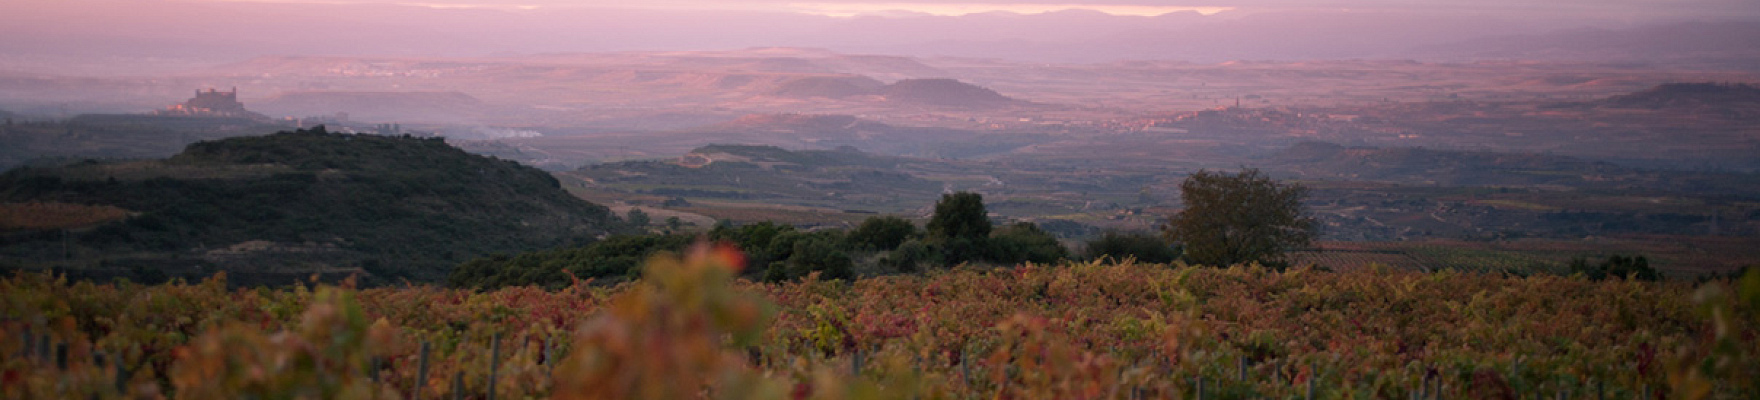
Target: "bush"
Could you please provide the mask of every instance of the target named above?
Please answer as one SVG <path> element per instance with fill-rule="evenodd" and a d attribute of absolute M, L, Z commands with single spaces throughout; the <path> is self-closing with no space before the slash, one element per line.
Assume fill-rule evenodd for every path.
<path fill-rule="evenodd" d="M 1644 281 L 1657 281 L 1661 279 L 1657 271 L 1649 266 L 1648 260 L 1644 256 L 1626 257 L 1614 254 L 1599 264 L 1591 265 L 1587 259 L 1582 257 L 1574 258 L 1570 265 L 1570 273 L 1575 274 L 1582 274 L 1589 279 L 1598 281 L 1609 279 L 1634 279 Z"/>
<path fill-rule="evenodd" d="M 455 268 L 446 280 L 450 286 L 485 289 L 492 289 L 507 286 L 520 286 L 535 285 L 552 288 L 565 286 L 571 283 L 570 275 L 580 278 L 613 278 L 633 276 L 640 273 L 638 266 L 649 257 L 662 251 L 680 251 L 693 241 L 694 237 L 683 235 L 618 235 L 581 247 L 526 253 L 516 256 L 494 255 L 465 262 Z"/>
<path fill-rule="evenodd" d="M 719 223 L 708 233 L 711 241 L 730 243 L 746 252 L 748 259 L 752 265 L 766 266 L 773 262 L 786 258 L 786 251 L 781 254 L 775 254 L 771 252 L 772 244 L 778 237 L 797 232 L 793 226 L 767 221 L 735 227 L 728 223 Z"/>
<path fill-rule="evenodd" d="M 990 239 L 990 261 L 1003 264 L 1016 264 L 1025 262 L 1038 263 L 1053 263 L 1067 258 L 1068 252 L 1054 236 L 1029 222 L 1019 222 L 996 231 Z"/>
<path fill-rule="evenodd" d="M 875 250 L 891 250 L 896 248 L 902 243 L 919 234 L 916 226 L 904 218 L 893 216 L 877 216 L 867 218 L 854 230 L 849 233 L 847 238 L 850 249 Z"/>
<path fill-rule="evenodd" d="M 1179 257 L 1179 252 L 1171 245 L 1156 235 L 1144 233 L 1126 233 L 1110 231 L 1086 243 L 1086 257 L 1090 259 L 1099 259 L 1103 257 L 1109 257 L 1115 260 L 1121 260 L 1127 258 L 1133 258 L 1140 262 L 1160 264 L 1171 263 Z"/>
<path fill-rule="evenodd" d="M 786 262 L 790 279 L 804 277 L 813 272 L 819 272 L 822 279 L 854 279 L 853 260 L 844 252 L 836 247 L 836 242 L 823 237 L 807 237 L 794 242 L 792 253 Z"/>
<path fill-rule="evenodd" d="M 895 249 L 881 259 L 880 264 L 900 273 L 913 273 L 918 271 L 921 264 L 928 263 L 932 264 L 937 263 L 938 253 L 924 241 L 920 240 L 909 240 L 902 243 Z"/>

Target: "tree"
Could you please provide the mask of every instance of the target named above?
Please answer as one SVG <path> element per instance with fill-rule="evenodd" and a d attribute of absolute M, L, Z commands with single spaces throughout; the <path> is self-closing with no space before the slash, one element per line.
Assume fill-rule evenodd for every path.
<path fill-rule="evenodd" d="M 1289 249 L 1311 245 L 1316 229 L 1315 220 L 1306 213 L 1302 203 L 1307 190 L 1299 185 L 1279 183 L 1255 169 L 1244 169 L 1237 174 L 1202 170 L 1188 177 L 1181 185 L 1181 196 L 1186 208 L 1171 217 L 1163 232 L 1165 239 L 1183 245 L 1187 260 L 1197 264 L 1224 266 L 1254 262 L 1278 266 L 1284 265 L 1283 254 Z"/>
<path fill-rule="evenodd" d="M 644 229 L 651 224 L 651 218 L 644 212 L 638 208 L 632 208 L 627 212 L 625 220 L 631 226 L 640 229 Z"/>
<path fill-rule="evenodd" d="M 1662 278 L 1655 269 L 1649 266 L 1647 258 L 1641 255 L 1633 257 L 1627 257 L 1619 255 L 1612 255 L 1598 265 L 1590 264 L 1587 258 L 1579 257 L 1573 258 L 1569 266 L 1572 274 L 1581 273 L 1588 279 L 1597 281 L 1609 279 L 1634 279 L 1644 281 L 1657 281 Z"/>
<path fill-rule="evenodd" d="M 820 272 L 821 279 L 854 279 L 853 260 L 845 253 L 836 247 L 837 240 L 822 236 L 811 236 L 795 241 L 790 257 L 785 261 L 788 274 L 793 278 L 804 277 L 813 272 Z"/>
<path fill-rule="evenodd" d="M 990 239 L 990 255 L 988 259 L 994 262 L 1004 264 L 1015 264 L 1026 262 L 1045 264 L 1057 262 L 1067 258 L 1068 252 L 1056 237 L 1029 222 L 1020 222 L 997 229 Z"/>
<path fill-rule="evenodd" d="M 906 219 L 894 216 L 877 216 L 867 218 L 855 229 L 849 233 L 847 238 L 852 249 L 889 250 L 897 248 L 900 244 L 918 234 L 916 226 Z"/>
<path fill-rule="evenodd" d="M 936 205 L 935 211 L 927 226 L 928 233 L 931 238 L 981 238 L 990 236 L 992 227 L 980 194 L 969 192 L 958 192 L 944 195 Z"/>
<path fill-rule="evenodd" d="M 917 272 L 921 263 L 936 263 L 938 255 L 924 240 L 912 239 L 905 242 L 880 259 L 880 264 L 902 273 L 910 273 Z"/>
<path fill-rule="evenodd" d="M 928 235 L 931 243 L 941 251 L 944 263 L 955 264 L 980 259 L 989 253 L 988 239 L 992 228 L 980 194 L 968 192 L 958 192 L 944 195 L 936 205 L 934 214 L 927 225 Z"/>

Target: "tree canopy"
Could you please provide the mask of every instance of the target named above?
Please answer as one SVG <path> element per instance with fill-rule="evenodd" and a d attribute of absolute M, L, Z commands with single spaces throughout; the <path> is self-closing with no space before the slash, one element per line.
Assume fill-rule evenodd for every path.
<path fill-rule="evenodd" d="M 1256 262 L 1276 266 L 1285 265 L 1284 252 L 1290 249 L 1310 245 L 1316 232 L 1315 220 L 1307 214 L 1302 204 L 1307 189 L 1298 185 L 1280 183 L 1254 169 L 1245 169 L 1235 174 L 1202 170 L 1190 176 L 1180 185 L 1185 209 L 1172 216 L 1163 233 L 1168 240 L 1183 245 L 1186 259 L 1192 263 L 1219 266 Z"/>
<path fill-rule="evenodd" d="M 926 227 L 931 244 L 940 249 L 943 257 L 942 261 L 950 265 L 964 262 L 984 259 L 990 252 L 988 240 L 992 229 L 981 195 L 970 192 L 959 192 L 943 195 Z"/>

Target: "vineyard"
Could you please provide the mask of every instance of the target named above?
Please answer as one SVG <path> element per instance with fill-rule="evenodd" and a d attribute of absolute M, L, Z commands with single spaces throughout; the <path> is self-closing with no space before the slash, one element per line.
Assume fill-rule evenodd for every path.
<path fill-rule="evenodd" d="M 130 212 L 119 208 L 107 206 L 92 206 L 63 203 L 0 203 L 0 232 L 16 230 L 36 230 L 65 229 L 90 226 L 100 223 L 118 220 L 128 217 Z"/>
<path fill-rule="evenodd" d="M 198 283 L 95 285 L 29 272 L 0 280 L 0 396 L 7 398 L 374 398 L 615 399 L 638 398 L 1000 399 L 1291 398 L 1753 398 L 1760 390 L 1760 272 L 1733 282 L 1690 284 L 1446 272 L 1271 270 L 1250 267 L 1216 268 L 1104 262 L 991 269 L 972 268 L 858 280 L 761 284 L 735 279 L 744 256 L 724 248 L 696 247 L 681 257 L 658 257 L 642 267 L 644 279 L 611 287 L 581 281 L 556 291 L 517 287 L 483 292 L 425 287 L 355 289 L 346 286 L 228 289 L 223 275 Z"/>
<path fill-rule="evenodd" d="M 1291 253 L 1292 265 L 1316 264 L 1338 271 L 1352 270 L 1375 264 L 1401 269 L 1429 271 L 1450 270 L 1477 272 L 1546 273 L 1563 273 L 1571 259 L 1581 257 L 1602 258 L 1612 255 L 1643 255 L 1650 259 L 1661 272 L 1676 279 L 1694 279 L 1705 275 L 1722 274 L 1749 265 L 1760 265 L 1760 250 L 1751 238 L 1731 237 L 1644 235 L 1627 235 L 1573 240 L 1527 239 L 1501 241 L 1475 241 L 1439 239 L 1399 242 L 1325 242 L 1316 244 L 1319 249 Z"/>

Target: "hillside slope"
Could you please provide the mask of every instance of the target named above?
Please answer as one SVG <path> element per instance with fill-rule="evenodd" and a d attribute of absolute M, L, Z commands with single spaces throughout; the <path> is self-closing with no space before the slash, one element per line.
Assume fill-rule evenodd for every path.
<path fill-rule="evenodd" d="M 173 276 L 227 271 L 240 283 L 287 283 L 313 273 L 345 274 L 365 271 L 370 283 L 406 278 L 421 281 L 442 278 L 455 263 L 495 252 L 519 252 L 589 240 L 621 226 L 606 208 L 569 196 L 547 173 L 512 162 L 472 155 L 436 139 L 330 134 L 321 129 L 194 143 L 182 153 L 165 160 L 121 163 L 86 163 L 54 168 L 23 168 L 0 175 L 0 203 L 49 203 L 118 207 L 132 215 L 120 222 L 55 229 L 0 227 L 0 258 L 31 268 L 54 267 L 89 276 Z"/>

